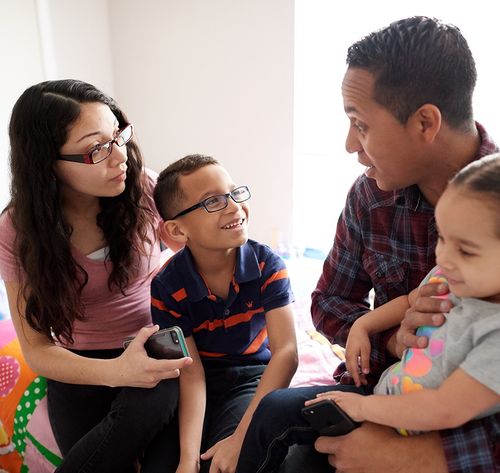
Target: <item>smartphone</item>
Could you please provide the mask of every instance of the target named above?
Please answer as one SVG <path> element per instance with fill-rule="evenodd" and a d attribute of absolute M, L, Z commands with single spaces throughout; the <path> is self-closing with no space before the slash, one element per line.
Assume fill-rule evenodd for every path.
<path fill-rule="evenodd" d="M 148 355 L 152 358 L 159 359 L 177 359 L 190 356 L 181 328 L 177 326 L 174 326 L 169 328 L 160 330 L 149 337 L 145 343 L 144 346 Z M 135 337 L 127 337 L 122 344 L 125 349 Z"/>
<path fill-rule="evenodd" d="M 302 415 L 315 431 L 324 436 L 335 436 L 344 435 L 350 432 L 355 428 L 360 426 L 361 424 L 352 420 L 333 400 L 324 400 L 315 404 L 302 408 Z"/>

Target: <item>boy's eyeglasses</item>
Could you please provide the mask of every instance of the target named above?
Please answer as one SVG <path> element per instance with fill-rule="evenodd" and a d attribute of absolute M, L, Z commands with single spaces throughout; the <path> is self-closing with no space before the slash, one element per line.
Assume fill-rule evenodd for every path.
<path fill-rule="evenodd" d="M 203 208 L 210 213 L 219 211 L 225 209 L 228 205 L 229 196 L 235 203 L 241 203 L 250 199 L 251 195 L 249 188 L 246 186 L 240 186 L 228 193 L 224 194 L 211 196 L 196 204 L 180 212 L 171 218 L 171 220 L 175 219 L 199 208 Z"/>
<path fill-rule="evenodd" d="M 87 154 L 63 155 L 59 155 L 57 159 L 62 160 L 80 163 L 91 164 L 97 164 L 103 161 L 109 157 L 112 151 L 114 144 L 121 147 L 131 140 L 133 133 L 133 124 L 129 124 L 120 130 L 115 138 L 107 142 L 95 146 Z"/>

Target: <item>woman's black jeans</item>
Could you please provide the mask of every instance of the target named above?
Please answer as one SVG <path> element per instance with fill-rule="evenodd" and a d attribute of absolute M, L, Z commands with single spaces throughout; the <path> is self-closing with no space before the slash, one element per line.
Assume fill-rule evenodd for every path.
<path fill-rule="evenodd" d="M 68 384 L 47 379 L 47 391 L 49 418 L 55 438 L 63 456 L 63 461 L 56 471 L 62 473 L 136 472 L 139 463 L 143 473 L 149 473 L 173 471 L 177 468 L 179 456 L 177 410 L 178 400 L 178 379 L 163 380 L 154 388 L 113 388 L 102 386 Z M 77 351 L 80 355 L 95 358 L 114 358 L 120 354 L 122 350 L 100 350 L 98 351 Z"/>

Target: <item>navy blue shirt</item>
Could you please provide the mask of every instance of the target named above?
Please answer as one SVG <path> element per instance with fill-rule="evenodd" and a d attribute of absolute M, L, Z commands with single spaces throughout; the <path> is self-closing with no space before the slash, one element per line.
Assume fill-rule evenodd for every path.
<path fill-rule="evenodd" d="M 153 280 L 151 289 L 153 322 L 164 328 L 176 325 L 182 329 L 185 336 L 193 336 L 202 361 L 212 360 L 227 364 L 235 364 L 267 363 L 271 357 L 266 326 L 265 315 L 268 311 L 290 304 L 293 300 L 288 273 L 283 260 L 268 247 L 249 239 L 243 246 L 237 249 L 235 269 L 227 299 L 224 300 L 212 293 L 197 270 L 191 252 L 187 247 L 175 254 Z"/>

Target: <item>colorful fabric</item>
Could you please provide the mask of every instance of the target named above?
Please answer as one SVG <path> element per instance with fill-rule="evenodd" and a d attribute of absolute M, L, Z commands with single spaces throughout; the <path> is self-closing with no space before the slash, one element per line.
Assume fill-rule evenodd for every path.
<path fill-rule="evenodd" d="M 471 298 L 459 298 L 449 295 L 455 305 L 446 316 L 447 322 L 440 327 L 419 327 L 417 334 L 428 337 L 428 347 L 407 349 L 399 362 L 393 365 L 384 372 L 374 390 L 376 394 L 396 395 L 424 389 L 437 389 L 455 370 L 459 368 L 488 388 L 500 394 L 500 378 L 498 348 L 500 344 L 500 304 L 493 303 Z M 439 269 L 435 268 L 422 283 L 446 281 Z M 477 417 L 484 417 L 500 411 L 500 403 L 492 408 Z M 404 430 L 400 432 L 405 435 L 417 433 Z"/>
<path fill-rule="evenodd" d="M 435 264 L 434 252 L 437 238 L 433 207 L 427 203 L 417 186 L 391 192 L 381 191 L 373 180 L 363 175 L 357 179 L 348 194 L 346 204 L 339 220 L 333 246 L 324 264 L 323 272 L 312 296 L 312 315 L 316 328 L 328 337 L 331 342 L 345 346 L 349 330 L 355 320 L 370 309 L 369 292 L 374 289 L 376 307 L 398 296 L 407 294 L 416 287 Z M 490 421 L 477 421 L 476 428 L 470 431 L 474 436 L 464 449 L 459 448 L 465 427 L 441 432 L 450 472 L 462 471 L 452 468 L 458 461 L 471 462 L 475 468 L 469 471 L 494 472 L 491 441 L 500 439 L 489 436 L 491 430 L 487 431 L 487 422 L 498 424 L 500 420 L 497 415 Z M 397 360 L 389 357 L 386 351 L 387 340 L 393 334 L 393 330 L 372 337 L 369 382 L 374 385 L 384 369 Z M 481 142 L 476 159 L 495 152 L 498 148 L 481 125 L 477 124 Z M 345 374 L 345 364 L 341 364 L 337 372 L 338 379 Z M 479 445 L 481 449 L 480 456 L 473 449 Z M 481 443 L 481 438 L 490 440 Z M 455 458 L 458 451 L 461 458 Z"/>
<path fill-rule="evenodd" d="M 10 473 L 27 473 L 31 471 L 37 473 L 50 473 L 60 462 L 60 454 L 52 434 L 46 411 L 46 382 L 44 378 L 36 375 L 25 362 L 11 320 L 2 320 L 0 324 L 0 467 Z"/>
<path fill-rule="evenodd" d="M 268 362 L 271 356 L 267 334 L 265 315 L 270 310 L 290 304 L 293 300 L 288 274 L 283 260 L 268 247 L 251 240 L 238 249 L 234 275 L 226 301 L 211 293 L 195 266 L 191 252 L 186 248 L 175 254 L 153 281 L 151 290 L 153 321 L 163 328 L 176 325 L 181 327 L 186 337 L 193 335 L 201 358 L 228 364 L 241 364 L 259 362 Z"/>

